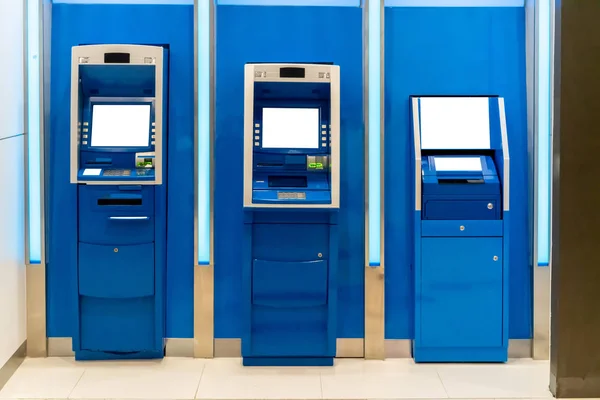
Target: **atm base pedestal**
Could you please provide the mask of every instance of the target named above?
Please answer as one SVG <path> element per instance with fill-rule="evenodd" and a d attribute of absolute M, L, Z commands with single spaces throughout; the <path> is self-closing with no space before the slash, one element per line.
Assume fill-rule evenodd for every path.
<path fill-rule="evenodd" d="M 334 362 L 334 357 L 243 357 L 243 366 L 261 366 L 270 367 L 279 366 L 283 367 L 288 366 L 292 367 L 311 366 L 333 366 Z"/>
<path fill-rule="evenodd" d="M 463 363 L 503 363 L 507 362 L 507 348 L 423 348 L 415 347 L 413 350 L 414 361 L 418 363 L 454 363 L 458 362 Z"/>
<path fill-rule="evenodd" d="M 155 359 L 160 359 L 164 358 L 164 348 L 163 351 L 146 351 L 130 353 L 117 353 L 98 351 L 88 351 L 84 350 L 75 352 L 75 361 L 94 361 L 117 360 L 132 360 Z"/>
<path fill-rule="evenodd" d="M 322 366 L 333 365 L 336 348 L 338 233 L 337 212 L 294 210 L 246 210 L 243 256 L 244 332 L 242 338 L 242 350 L 243 364 L 247 366 Z"/>

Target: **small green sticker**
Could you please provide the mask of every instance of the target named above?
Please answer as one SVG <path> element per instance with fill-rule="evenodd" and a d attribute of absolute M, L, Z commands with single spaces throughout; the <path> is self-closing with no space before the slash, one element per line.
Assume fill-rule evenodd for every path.
<path fill-rule="evenodd" d="M 308 169 L 323 169 L 323 164 L 319 162 L 315 162 L 313 163 L 309 163 L 308 167 L 310 168 Z"/>

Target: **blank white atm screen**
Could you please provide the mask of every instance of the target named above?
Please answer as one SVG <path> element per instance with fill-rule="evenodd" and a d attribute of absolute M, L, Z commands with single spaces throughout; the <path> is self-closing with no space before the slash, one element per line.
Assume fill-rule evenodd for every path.
<path fill-rule="evenodd" d="M 263 108 L 262 123 L 262 148 L 307 149 L 314 149 L 319 148 L 320 131 L 319 129 L 320 121 L 319 108 Z"/>
<path fill-rule="evenodd" d="M 94 104 L 92 112 L 92 124 L 91 147 L 147 147 L 149 143 L 151 108 L 150 104 L 123 105 L 125 104 Z"/>

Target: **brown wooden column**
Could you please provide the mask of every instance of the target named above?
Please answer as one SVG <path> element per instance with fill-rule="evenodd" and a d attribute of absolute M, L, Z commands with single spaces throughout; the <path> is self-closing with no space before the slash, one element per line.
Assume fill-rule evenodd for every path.
<path fill-rule="evenodd" d="M 553 198 L 551 340 L 551 369 L 550 388 L 558 398 L 600 397 L 600 0 L 556 0 L 555 93 L 555 103 L 553 149 Z"/>

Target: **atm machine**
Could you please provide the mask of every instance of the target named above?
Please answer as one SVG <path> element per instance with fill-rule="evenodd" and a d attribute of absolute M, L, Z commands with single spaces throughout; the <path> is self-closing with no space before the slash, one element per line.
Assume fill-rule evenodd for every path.
<path fill-rule="evenodd" d="M 413 97 L 411 103 L 414 146 L 415 290 L 415 336 L 412 353 L 416 362 L 506 362 L 508 350 L 508 298 L 509 248 L 508 244 L 510 169 L 504 99 L 497 97 Z"/>
<path fill-rule="evenodd" d="M 338 244 L 338 227 L 337 223 L 340 195 L 340 80 L 339 66 L 321 64 L 246 64 L 245 69 L 244 149 L 244 185 L 243 302 L 244 310 L 242 352 L 244 365 L 332 365 L 336 350 L 336 320 Z"/>
<path fill-rule="evenodd" d="M 164 303 L 166 256 L 166 142 L 167 79 L 168 53 L 163 47 L 124 45 L 92 45 L 73 47 L 72 52 L 71 91 L 71 139 L 70 182 L 77 185 L 78 248 L 76 289 L 77 318 L 73 338 L 73 348 L 77 360 L 148 358 L 163 358 L 165 329 Z"/>

